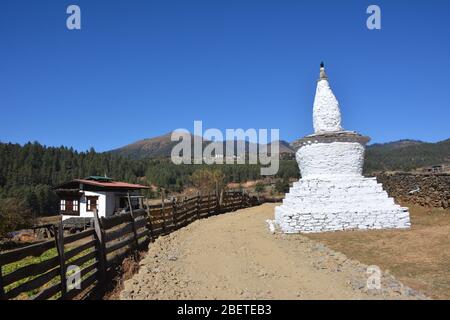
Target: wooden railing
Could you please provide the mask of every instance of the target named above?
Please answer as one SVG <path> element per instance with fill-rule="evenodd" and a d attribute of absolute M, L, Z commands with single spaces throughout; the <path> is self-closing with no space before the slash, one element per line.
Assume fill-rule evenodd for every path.
<path fill-rule="evenodd" d="M 149 243 L 159 236 L 164 235 L 185 226 L 198 219 L 260 204 L 260 200 L 243 192 L 229 191 L 218 197 L 214 195 L 196 196 L 177 201 L 164 202 L 126 213 L 106 218 L 100 218 L 94 213 L 94 227 L 72 235 L 64 236 L 62 225 L 54 229 L 55 238 L 50 240 L 6 252 L 0 253 L 0 299 L 81 299 L 86 298 L 99 287 L 103 287 L 111 280 L 110 271 L 122 262 L 124 258 L 147 247 Z"/>

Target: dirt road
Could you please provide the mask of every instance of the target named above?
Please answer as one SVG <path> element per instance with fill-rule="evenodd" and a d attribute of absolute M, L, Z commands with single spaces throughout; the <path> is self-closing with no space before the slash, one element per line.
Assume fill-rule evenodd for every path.
<path fill-rule="evenodd" d="M 167 236 L 158 238 L 150 247 L 148 254 L 141 262 L 139 272 L 131 279 L 125 282 L 124 289 L 120 295 L 120 299 L 409 299 L 424 298 L 420 294 L 402 285 L 390 275 L 382 273 L 381 289 L 367 289 L 367 266 L 349 259 L 342 254 L 331 250 L 319 243 L 300 235 L 270 234 L 265 220 L 273 218 L 274 204 L 265 204 L 257 207 L 248 208 L 198 221 Z"/>

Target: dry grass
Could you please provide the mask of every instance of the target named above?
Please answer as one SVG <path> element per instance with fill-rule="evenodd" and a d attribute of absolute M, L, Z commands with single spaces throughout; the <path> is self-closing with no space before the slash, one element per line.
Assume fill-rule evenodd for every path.
<path fill-rule="evenodd" d="M 376 265 L 390 272 L 405 284 L 435 299 L 450 299 L 450 210 L 446 210 L 434 208 L 433 209 L 410 205 L 410 210 L 412 226 L 410 230 L 356 231 L 349 231 L 307 235 L 312 239 L 320 241 L 333 249 L 341 252 L 352 258 L 369 265 Z"/>

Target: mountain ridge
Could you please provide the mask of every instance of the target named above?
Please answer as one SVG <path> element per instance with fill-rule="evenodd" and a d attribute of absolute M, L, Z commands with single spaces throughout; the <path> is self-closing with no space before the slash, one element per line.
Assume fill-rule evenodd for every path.
<path fill-rule="evenodd" d="M 365 171 L 402 170 L 408 171 L 414 169 L 433 165 L 446 164 L 450 163 L 450 139 L 440 141 L 434 143 L 411 139 L 402 139 L 384 143 L 375 143 L 367 146 L 365 160 Z M 180 141 L 170 141 L 171 132 L 158 137 L 143 139 L 119 148 L 106 152 L 134 159 L 155 158 L 166 158 L 170 157 L 171 150 Z M 279 151 L 281 159 L 294 159 L 296 150 L 292 144 L 283 140 L 279 140 Z M 259 150 L 260 145 L 254 146 L 254 144 L 245 140 L 245 149 L 247 155 L 253 147 Z M 203 140 L 203 148 L 212 142 Z M 226 141 L 223 141 L 223 149 L 225 154 L 225 147 Z M 269 153 L 271 144 L 269 142 L 268 147 Z M 236 151 L 236 145 L 237 141 L 234 141 Z"/>
<path fill-rule="evenodd" d="M 170 146 L 170 150 L 173 146 L 179 143 L 179 141 L 171 141 L 171 136 L 172 132 L 171 132 L 155 137 L 141 139 L 121 147 L 106 151 L 108 153 L 113 153 L 125 155 L 138 151 L 141 156 L 155 157 L 166 157 L 170 156 L 170 151 L 168 152 L 166 148 Z M 383 148 L 392 150 L 427 144 L 438 144 L 450 140 L 448 139 L 436 142 L 435 143 L 412 139 L 401 139 L 393 141 L 381 143 L 374 143 L 367 146 L 368 149 L 372 149 Z M 297 139 L 292 142 L 290 142 L 283 140 L 279 140 L 280 148 L 280 153 L 295 153 L 295 148 L 293 144 Z M 208 144 L 212 142 L 203 138 L 203 143 Z M 250 145 L 255 144 L 252 142 L 245 141 L 246 145 Z M 184 134 L 194 137 L 193 134 L 187 132 Z M 226 140 L 222 142 L 225 144 Z M 129 152 L 125 152 L 126 149 Z M 133 158 L 137 158 L 134 155 Z M 271 143 L 267 144 L 270 146 Z"/>
<path fill-rule="evenodd" d="M 105 152 L 110 153 L 131 158 L 131 159 L 152 158 L 165 158 L 170 157 L 172 148 L 180 142 L 178 141 L 171 141 L 171 132 L 160 136 L 142 139 L 121 147 L 111 150 Z M 283 140 L 279 140 L 279 154 L 294 154 L 295 152 L 289 142 Z M 258 149 L 260 145 L 249 141 L 244 141 L 246 153 L 248 153 L 254 148 Z M 213 142 L 203 138 L 202 142 L 203 148 Z M 228 140 L 217 142 L 223 144 L 223 149 L 225 153 L 225 146 Z M 194 135 L 190 133 L 185 133 L 191 135 L 191 144 L 194 144 Z M 267 144 L 269 152 L 271 150 L 271 146 L 273 142 Z M 238 141 L 243 141 L 241 140 L 234 140 L 235 148 Z"/>

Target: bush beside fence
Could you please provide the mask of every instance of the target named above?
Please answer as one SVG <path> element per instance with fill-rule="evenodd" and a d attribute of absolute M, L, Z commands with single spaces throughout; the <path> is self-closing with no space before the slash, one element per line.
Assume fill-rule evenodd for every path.
<path fill-rule="evenodd" d="M 147 205 L 142 209 L 132 210 L 126 213 L 106 218 L 94 214 L 94 227 L 73 235 L 65 236 L 61 224 L 54 229 L 55 238 L 50 240 L 6 252 L 0 253 L 0 299 L 10 299 L 25 298 L 41 300 L 48 299 L 75 299 L 86 298 L 98 288 L 106 285 L 111 279 L 110 272 L 115 266 L 120 265 L 124 258 L 140 250 L 145 249 L 149 242 L 161 235 L 167 234 L 185 226 L 198 219 L 257 205 L 263 202 L 256 197 L 252 197 L 242 191 L 227 191 L 221 197 L 211 194 L 203 196 L 199 195 L 179 201 L 174 199 L 169 202 L 162 201 L 159 205 Z M 78 288 L 71 288 L 75 278 L 80 279 Z M 41 258 L 44 254 L 47 259 L 35 261 L 31 257 Z M 9 270 L 11 265 L 15 266 L 14 270 Z M 26 263 L 31 259 L 31 263 Z"/>

